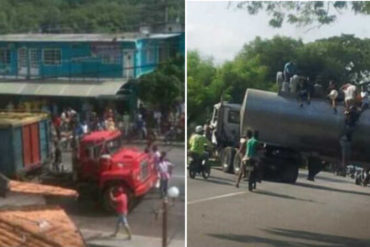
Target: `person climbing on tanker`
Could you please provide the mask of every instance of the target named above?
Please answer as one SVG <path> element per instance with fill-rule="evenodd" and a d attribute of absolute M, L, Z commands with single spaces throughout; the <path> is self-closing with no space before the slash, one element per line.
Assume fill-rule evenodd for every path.
<path fill-rule="evenodd" d="M 330 81 L 329 82 L 328 90 L 328 95 L 327 95 L 330 100 L 331 104 L 331 106 L 335 114 L 337 113 L 336 103 L 338 96 L 338 92 L 337 87 L 334 81 L 332 80 Z"/>
<path fill-rule="evenodd" d="M 354 105 L 356 96 L 356 90 L 357 90 L 356 86 L 350 83 L 345 83 L 341 88 L 342 92 L 343 90 L 344 96 L 345 110 L 348 111 L 350 107 Z"/>
<path fill-rule="evenodd" d="M 297 73 L 297 69 L 295 63 L 292 61 L 287 62 L 284 66 L 284 78 L 285 82 L 290 82 L 290 78 Z"/>
<path fill-rule="evenodd" d="M 366 90 L 365 86 L 362 86 L 361 89 L 361 94 L 360 92 L 361 100 L 361 112 L 362 112 L 369 108 L 369 104 L 368 93 L 367 88 Z"/>
<path fill-rule="evenodd" d="M 199 165 L 201 160 L 203 159 L 206 154 L 206 146 L 210 147 L 211 145 L 210 141 L 203 135 L 203 126 L 200 125 L 195 127 L 195 133 L 190 137 L 189 142 L 189 153 L 196 162 L 197 165 Z"/>
<path fill-rule="evenodd" d="M 299 105 L 301 107 L 303 107 L 303 101 L 306 101 L 308 105 L 310 104 L 312 93 L 313 95 L 313 88 L 311 83 L 309 77 L 305 78 L 301 78 L 301 79 L 298 84 L 297 88 Z"/>

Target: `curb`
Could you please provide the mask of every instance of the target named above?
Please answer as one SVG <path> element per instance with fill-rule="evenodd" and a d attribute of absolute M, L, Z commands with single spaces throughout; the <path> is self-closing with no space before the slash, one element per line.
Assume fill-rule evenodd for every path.
<path fill-rule="evenodd" d="M 137 235 L 133 235 L 131 240 L 127 240 L 125 235 L 119 235 L 115 238 L 110 237 L 111 232 L 103 232 L 94 230 L 84 229 L 80 229 L 80 233 L 81 232 L 88 247 L 119 247 L 123 246 L 130 247 L 139 247 L 154 246 L 158 246 L 158 247 L 162 246 L 162 239 L 157 237 L 153 237 Z M 168 243 L 168 247 L 185 247 L 185 241 L 183 240 L 174 239 Z"/>

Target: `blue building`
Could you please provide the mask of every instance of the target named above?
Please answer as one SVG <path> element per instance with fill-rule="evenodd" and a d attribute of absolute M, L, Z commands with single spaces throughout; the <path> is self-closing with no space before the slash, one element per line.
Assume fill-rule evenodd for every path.
<path fill-rule="evenodd" d="M 121 93 L 128 87 L 129 83 L 143 75 L 151 72 L 161 63 L 178 54 L 184 55 L 184 33 L 165 33 L 161 34 L 139 33 L 109 34 L 20 34 L 0 35 L 0 95 L 7 96 L 23 96 L 28 97 L 37 96 L 44 97 L 53 96 L 83 98 L 119 98 Z"/>

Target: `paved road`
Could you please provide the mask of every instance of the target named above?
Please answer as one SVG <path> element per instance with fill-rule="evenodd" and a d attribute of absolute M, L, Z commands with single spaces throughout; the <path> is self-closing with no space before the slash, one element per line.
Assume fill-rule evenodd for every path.
<path fill-rule="evenodd" d="M 170 209 L 168 219 L 169 231 L 168 236 L 173 239 L 184 240 L 185 232 L 185 190 L 184 161 L 184 147 L 175 147 L 165 146 L 160 148 L 161 151 L 168 151 L 168 158 L 175 164 L 174 175 L 170 182 L 170 186 L 175 185 L 180 189 L 180 197 L 175 201 L 174 206 Z M 61 206 L 65 208 L 68 214 L 76 224 L 79 227 L 84 230 L 90 231 L 112 232 L 114 229 L 116 217 L 105 213 L 97 202 L 91 200 L 75 201 L 65 199 L 51 202 L 54 203 L 61 203 Z M 128 219 L 134 235 L 154 237 L 161 237 L 161 216 L 157 220 L 153 212 L 159 209 L 162 204 L 159 196 L 159 192 L 154 189 L 142 199 L 129 215 Z M 66 168 L 68 170 L 69 153 L 65 153 L 63 156 Z"/>
<path fill-rule="evenodd" d="M 352 179 L 337 177 L 329 173 L 319 173 L 315 182 L 306 181 L 306 171 L 300 171 L 299 179 L 295 185 L 272 182 L 264 182 L 257 185 L 257 190 L 252 193 L 247 191 L 247 182 L 243 183 L 239 189 L 234 187 L 234 175 L 224 173 L 218 170 L 213 169 L 211 178 L 207 181 L 199 177 L 195 180 L 188 178 L 188 208 L 187 213 L 188 247 L 244 246 L 295 247 L 316 247 L 370 246 L 370 187 L 365 188 L 355 185 Z"/>

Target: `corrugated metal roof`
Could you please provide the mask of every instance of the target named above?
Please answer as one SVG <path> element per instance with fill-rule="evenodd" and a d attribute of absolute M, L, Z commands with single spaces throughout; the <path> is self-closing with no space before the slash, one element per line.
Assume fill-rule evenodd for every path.
<path fill-rule="evenodd" d="M 77 197 L 78 195 L 77 191 L 76 190 L 68 189 L 57 186 L 53 186 L 34 183 L 16 181 L 14 180 L 10 180 L 9 183 L 9 190 L 13 192 L 26 193 L 30 194 L 45 195 L 64 196 L 68 196 Z"/>
<path fill-rule="evenodd" d="M 94 82 L 83 82 L 79 81 L 67 82 L 62 81 L 44 82 L 26 82 L 22 81 L 4 82 L 0 82 L 0 95 L 9 95 L 7 94 L 16 95 L 41 96 L 58 96 L 81 97 L 94 97 L 116 95 L 119 90 L 128 80 L 114 80 L 116 81 Z"/>
<path fill-rule="evenodd" d="M 146 35 L 141 33 L 123 33 L 119 34 L 10 34 L 0 35 L 0 41 L 15 42 L 21 42 L 25 41 L 30 42 L 101 42 L 124 41 L 135 41 L 141 39 L 145 39 L 149 38 L 156 39 L 162 39 L 174 37 L 181 35 L 178 33 L 159 33 Z"/>
<path fill-rule="evenodd" d="M 57 206 L 51 206 L 40 205 L 36 206 L 29 206 L 4 210 L 0 210 L 0 247 L 18 246 L 27 247 L 62 247 L 66 246 L 81 247 L 86 246 L 80 233 L 77 228 L 63 210 Z"/>
<path fill-rule="evenodd" d="M 18 126 L 21 125 L 29 124 L 33 123 L 38 122 L 48 117 L 47 114 L 43 113 L 26 113 L 6 112 L 0 112 L 0 127 Z"/>

